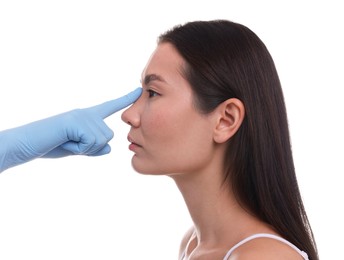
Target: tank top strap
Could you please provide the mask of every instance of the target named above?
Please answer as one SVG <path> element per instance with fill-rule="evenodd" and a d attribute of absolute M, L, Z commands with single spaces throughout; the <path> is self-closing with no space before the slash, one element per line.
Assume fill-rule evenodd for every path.
<path fill-rule="evenodd" d="M 233 253 L 233 251 L 242 245 L 254 239 L 259 238 L 269 238 L 274 239 L 286 244 L 292 248 L 296 251 L 306 260 L 308 260 L 308 254 L 302 251 L 294 245 L 285 239 L 281 237 L 272 234 L 262 233 L 258 233 L 260 234 L 255 234 L 248 237 L 244 239 L 232 247 L 227 253 L 223 259 L 224 260 L 228 260 L 229 256 Z"/>

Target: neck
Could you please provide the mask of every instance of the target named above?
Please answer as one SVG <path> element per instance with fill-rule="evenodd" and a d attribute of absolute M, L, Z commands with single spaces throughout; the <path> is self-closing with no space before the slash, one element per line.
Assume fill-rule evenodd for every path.
<path fill-rule="evenodd" d="M 222 182 L 222 172 L 206 171 L 184 175 L 177 175 L 173 177 L 178 187 L 182 194 L 189 211 L 191 217 L 194 223 L 194 227 L 197 235 L 198 244 L 212 244 L 221 245 L 223 242 L 227 246 L 230 241 L 236 241 L 255 232 L 269 232 L 267 226 L 250 214 L 239 205 L 228 184 Z"/>

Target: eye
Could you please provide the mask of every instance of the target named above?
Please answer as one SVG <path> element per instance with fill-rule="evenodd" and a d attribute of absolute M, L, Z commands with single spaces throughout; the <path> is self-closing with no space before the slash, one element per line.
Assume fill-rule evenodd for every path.
<path fill-rule="evenodd" d="M 153 90 L 149 89 L 147 91 L 149 95 L 149 99 L 150 98 L 154 97 L 157 96 L 161 95 Z"/>

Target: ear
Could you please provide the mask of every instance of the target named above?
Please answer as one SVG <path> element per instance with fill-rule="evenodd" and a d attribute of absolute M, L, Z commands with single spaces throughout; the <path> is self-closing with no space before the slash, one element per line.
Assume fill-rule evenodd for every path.
<path fill-rule="evenodd" d="M 243 102 L 236 98 L 232 98 L 225 101 L 218 106 L 215 110 L 216 124 L 214 130 L 214 141 L 217 143 L 223 143 L 230 139 L 239 129 L 243 121 L 245 114 L 245 108 Z"/>

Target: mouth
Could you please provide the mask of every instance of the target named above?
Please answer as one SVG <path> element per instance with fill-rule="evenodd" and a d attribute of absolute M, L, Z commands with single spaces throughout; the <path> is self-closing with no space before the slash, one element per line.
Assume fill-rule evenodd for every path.
<path fill-rule="evenodd" d="M 137 143 L 128 135 L 128 136 L 127 138 L 130 143 L 129 148 L 129 150 L 133 151 L 137 149 L 138 148 L 142 147 L 141 145 Z"/>

